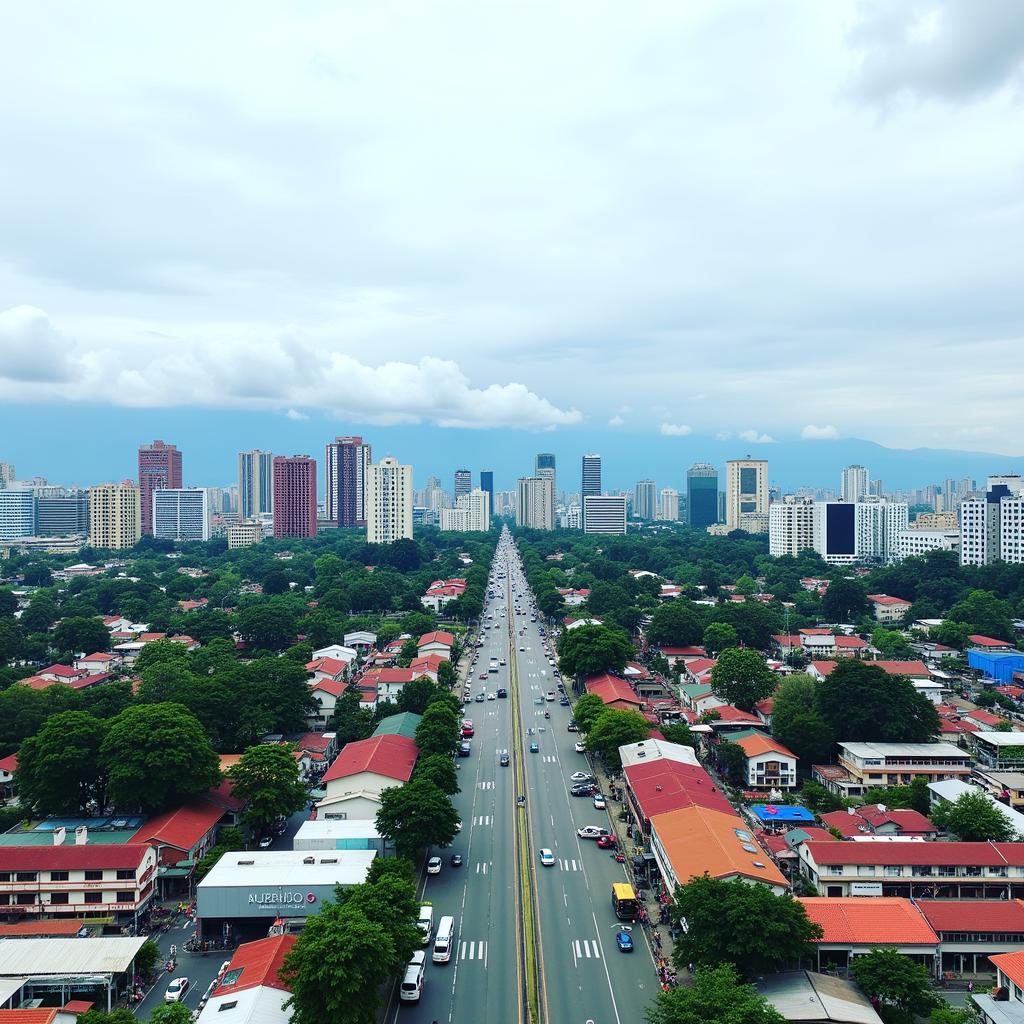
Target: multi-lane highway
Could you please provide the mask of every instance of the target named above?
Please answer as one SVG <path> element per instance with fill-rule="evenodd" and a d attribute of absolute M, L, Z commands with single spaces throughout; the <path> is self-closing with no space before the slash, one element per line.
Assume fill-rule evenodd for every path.
<path fill-rule="evenodd" d="M 574 752 L 578 734 L 567 730 L 572 710 L 559 704 L 558 679 L 544 647 L 541 622 L 531 621 L 535 608 L 510 537 L 503 536 L 492 567 L 493 597 L 487 600 L 482 620 L 483 643 L 469 677 L 471 697 L 463 713 L 475 723 L 471 757 L 459 759 L 462 792 L 454 798 L 464 826 L 451 849 L 445 850 L 441 875 L 427 877 L 423 898 L 434 905 L 435 924 L 444 914 L 456 917 L 457 943 L 450 964 L 432 964 L 428 950 L 424 992 L 419 1004 L 392 1004 L 387 1019 L 420 1023 L 525 1020 L 516 859 L 516 758 L 525 770 L 531 869 L 537 896 L 541 1013 L 545 1022 L 629 1024 L 640 1020 L 656 989 L 656 976 L 641 928 L 633 927 L 634 952 L 619 953 L 614 936 L 619 928 L 610 901 L 611 883 L 625 880 L 624 868 L 592 841 L 577 839 L 576 828 L 590 824 L 610 827 L 607 811 L 595 809 L 592 798 L 570 796 L 570 773 L 590 770 L 585 755 Z M 510 691 L 510 698 L 476 701 L 477 692 L 496 693 L 500 686 Z M 538 852 L 545 847 L 555 854 L 554 866 L 541 866 Z M 497 673 L 486 672 L 491 657 L 504 661 Z M 462 853 L 462 867 L 450 866 L 451 853 Z M 512 764 L 502 767 L 501 752 L 508 750 Z M 519 743 L 514 742 L 513 729 L 519 729 Z M 553 689 L 555 701 L 545 699 Z"/>

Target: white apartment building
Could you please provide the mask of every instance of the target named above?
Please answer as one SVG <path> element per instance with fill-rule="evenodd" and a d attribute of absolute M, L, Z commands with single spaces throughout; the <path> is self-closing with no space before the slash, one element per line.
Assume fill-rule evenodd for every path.
<path fill-rule="evenodd" d="M 264 532 L 262 524 L 256 520 L 228 524 L 227 533 L 228 549 L 234 549 L 248 547 L 259 543 L 263 540 Z"/>
<path fill-rule="evenodd" d="M 520 478 L 517 482 L 515 516 L 516 524 L 523 527 L 544 530 L 554 529 L 554 513 L 553 480 L 549 477 L 536 477 Z"/>
<path fill-rule="evenodd" d="M 586 495 L 583 500 L 583 512 L 584 534 L 600 534 L 623 535 L 627 532 L 627 522 L 626 499 L 625 495 Z"/>
<path fill-rule="evenodd" d="M 772 503 L 769 508 L 769 552 L 771 557 L 796 556 L 803 550 L 814 548 L 814 536 L 815 502 L 812 498 L 787 495 L 782 502 Z"/>
<path fill-rule="evenodd" d="M 654 520 L 656 513 L 656 489 L 654 480 L 646 479 L 637 482 L 635 486 L 633 513 L 635 518 L 647 521 Z"/>
<path fill-rule="evenodd" d="M 457 497 L 454 509 L 440 509 L 440 528 L 445 531 L 460 532 L 487 532 L 490 528 L 489 493 L 478 488 Z"/>
<path fill-rule="evenodd" d="M 209 539 L 210 533 L 209 496 L 207 490 L 202 488 L 173 488 L 153 490 L 153 535 L 157 538 L 179 541 L 204 541 Z"/>
<path fill-rule="evenodd" d="M 14 489 L 2 488 L 0 492 L 0 540 L 8 540 L 36 535 L 36 499 L 32 489 Z"/>
<path fill-rule="evenodd" d="M 870 493 L 870 482 L 868 470 L 860 465 L 852 465 L 847 467 L 842 471 L 840 493 L 841 500 L 848 502 L 859 502 Z"/>
<path fill-rule="evenodd" d="M 908 507 L 906 503 L 889 502 L 871 497 L 864 501 L 855 503 L 839 502 L 816 502 L 814 510 L 814 547 L 826 562 L 840 566 L 865 561 L 891 562 L 897 559 L 897 536 L 908 528 Z"/>
<path fill-rule="evenodd" d="M 769 511 L 768 482 L 768 464 L 766 460 L 743 459 L 726 461 L 726 524 L 730 530 L 743 528 L 740 523 L 740 516 L 745 513 L 768 515 Z"/>
<path fill-rule="evenodd" d="M 898 533 L 896 539 L 895 560 L 900 561 L 908 557 L 919 556 L 933 550 L 960 551 L 960 531 L 956 529 L 906 529 Z"/>
<path fill-rule="evenodd" d="M 660 498 L 658 516 L 659 520 L 673 522 L 679 520 L 679 492 L 674 489 L 668 488 L 663 488 L 660 493 Z"/>
<path fill-rule="evenodd" d="M 413 535 L 412 508 L 412 466 L 400 464 L 391 456 L 383 458 L 379 464 L 369 464 L 366 485 L 367 540 L 370 543 L 390 543 L 399 539 L 411 539 Z"/>
<path fill-rule="evenodd" d="M 1024 480 L 1017 474 L 989 476 L 985 495 L 962 501 L 959 506 L 961 533 L 960 561 L 962 565 L 983 565 L 998 560 L 1020 563 L 1024 558 Z"/>
<path fill-rule="evenodd" d="M 90 545 L 95 548 L 112 549 L 123 549 L 133 547 L 141 538 L 140 490 L 131 481 L 119 484 L 104 484 L 91 487 L 89 494 L 90 528 Z"/>
<path fill-rule="evenodd" d="M 583 526 L 583 519 L 582 506 L 578 505 L 570 505 L 558 511 L 558 524 L 561 528 L 575 530 L 581 530 Z"/>

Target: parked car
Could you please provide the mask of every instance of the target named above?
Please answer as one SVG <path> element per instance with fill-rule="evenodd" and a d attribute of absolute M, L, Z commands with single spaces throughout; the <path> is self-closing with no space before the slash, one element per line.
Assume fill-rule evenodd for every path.
<path fill-rule="evenodd" d="M 593 798 L 593 804 L 596 810 L 606 810 L 606 801 L 604 795 L 600 793 L 596 793 Z"/>
<path fill-rule="evenodd" d="M 450 863 L 452 867 L 458 867 L 462 865 L 463 861 L 462 855 L 457 853 L 453 853 L 450 858 Z"/>
<path fill-rule="evenodd" d="M 596 840 L 602 836 L 610 835 L 609 829 L 593 825 L 589 825 L 577 829 L 577 836 L 581 839 L 585 839 Z"/>
<path fill-rule="evenodd" d="M 567 731 L 572 732 L 579 732 L 577 724 L 574 720 L 570 720 L 567 726 Z"/>
<path fill-rule="evenodd" d="M 581 741 L 577 741 L 575 744 L 575 752 L 580 753 L 585 753 L 586 749 L 585 744 Z"/>
<path fill-rule="evenodd" d="M 578 783 L 584 782 L 594 784 L 597 780 L 593 775 L 587 772 L 577 771 L 569 775 L 570 781 Z"/>
<path fill-rule="evenodd" d="M 586 782 L 574 784 L 570 790 L 570 795 L 576 797 L 585 797 L 593 795 L 595 787 L 593 783 Z"/>
<path fill-rule="evenodd" d="M 503 699 L 507 698 L 508 694 L 507 689 L 503 687 L 499 687 L 497 690 L 497 697 Z"/>
<path fill-rule="evenodd" d="M 439 875 L 441 871 L 442 863 L 440 856 L 432 856 L 427 862 L 427 875 Z"/>
<path fill-rule="evenodd" d="M 611 835 L 605 835 L 607 836 L 602 836 L 597 839 L 597 846 L 602 849 L 615 849 L 618 845 L 615 837 Z"/>

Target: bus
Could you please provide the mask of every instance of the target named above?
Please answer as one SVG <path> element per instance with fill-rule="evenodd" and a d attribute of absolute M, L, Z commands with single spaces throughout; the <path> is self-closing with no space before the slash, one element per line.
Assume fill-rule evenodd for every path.
<path fill-rule="evenodd" d="M 633 921 L 637 919 L 639 911 L 638 901 L 633 887 L 626 883 L 613 883 L 611 887 L 611 895 L 612 905 L 617 918 L 621 920 Z"/>

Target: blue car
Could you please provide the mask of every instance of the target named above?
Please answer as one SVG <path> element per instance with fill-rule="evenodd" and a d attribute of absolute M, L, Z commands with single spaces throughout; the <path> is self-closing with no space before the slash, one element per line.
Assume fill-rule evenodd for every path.
<path fill-rule="evenodd" d="M 534 753 L 539 751 L 539 745 L 537 741 L 532 741 L 530 744 L 530 752 Z"/>
<path fill-rule="evenodd" d="M 631 935 L 623 930 L 619 930 L 616 935 L 616 942 L 619 950 L 623 952 L 632 952 L 634 949 L 634 944 Z"/>

